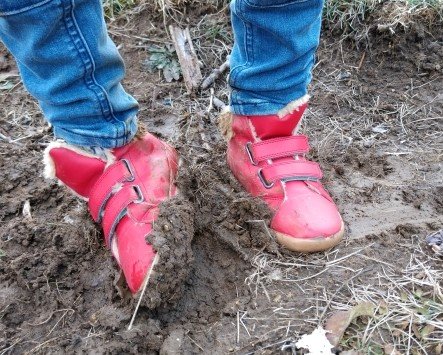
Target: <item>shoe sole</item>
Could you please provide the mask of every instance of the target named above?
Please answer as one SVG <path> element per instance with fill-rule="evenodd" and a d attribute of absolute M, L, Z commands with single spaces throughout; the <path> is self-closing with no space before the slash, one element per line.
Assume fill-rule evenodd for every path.
<path fill-rule="evenodd" d="M 298 238 L 285 234 L 275 231 L 276 236 L 279 243 L 289 250 L 294 251 L 308 253 L 323 251 L 331 248 L 338 244 L 343 238 L 344 234 L 344 224 L 342 221 L 342 225 L 340 231 L 333 235 L 329 237 L 320 237 L 305 239 L 307 238 Z"/>

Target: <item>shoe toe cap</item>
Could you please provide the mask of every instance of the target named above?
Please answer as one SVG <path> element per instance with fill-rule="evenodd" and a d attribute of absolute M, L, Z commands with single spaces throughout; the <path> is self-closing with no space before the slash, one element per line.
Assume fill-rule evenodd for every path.
<path fill-rule="evenodd" d="M 272 220 L 271 227 L 278 232 L 297 238 L 326 238 L 331 237 L 340 232 L 343 227 L 342 219 L 334 203 L 320 196 L 308 195 L 303 197 L 301 196 L 296 199 L 286 199 L 282 204 Z"/>

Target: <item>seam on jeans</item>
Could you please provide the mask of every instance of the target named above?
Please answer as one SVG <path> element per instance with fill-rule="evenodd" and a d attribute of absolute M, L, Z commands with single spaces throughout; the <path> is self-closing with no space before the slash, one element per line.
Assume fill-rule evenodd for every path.
<path fill-rule="evenodd" d="M 0 12 L 0 16 L 7 16 L 19 14 L 23 12 L 25 12 L 41 6 L 54 0 L 44 0 L 36 4 L 29 6 L 16 10 L 10 11 Z"/>
<path fill-rule="evenodd" d="M 262 103 L 239 103 L 235 104 L 231 103 L 230 107 L 235 114 L 240 115 L 273 115 L 286 105 L 284 103 L 272 102 L 264 102 Z"/>
<path fill-rule="evenodd" d="M 253 41 L 253 35 L 252 31 L 253 31 L 252 27 L 250 23 L 243 14 L 246 9 L 242 8 L 242 1 L 237 0 L 235 4 L 237 7 L 237 16 L 242 20 L 245 30 L 245 36 L 244 43 L 246 55 L 246 62 L 243 64 L 233 68 L 230 73 L 231 86 L 236 81 L 242 70 L 252 65 L 254 60 Z M 232 91 L 231 95 L 234 100 L 237 100 L 237 95 L 236 91 Z"/>
<path fill-rule="evenodd" d="M 254 62 L 253 53 L 252 27 L 250 23 L 243 14 L 246 9 L 242 8 L 242 2 L 238 0 L 235 2 L 237 9 L 237 16 L 242 20 L 245 30 L 244 47 L 246 48 L 245 53 L 246 51 L 246 62 L 243 64 L 235 67 L 231 69 L 230 77 L 232 77 L 232 81 L 235 81 L 238 76 L 240 71 L 244 68 L 249 66 Z"/>
<path fill-rule="evenodd" d="M 95 137 L 82 134 L 74 133 L 62 129 L 55 127 L 54 133 L 57 139 L 62 139 L 69 143 L 69 144 L 88 147 L 105 147 L 110 149 L 127 144 L 130 138 L 128 137 L 109 138 L 105 137 Z"/>
<path fill-rule="evenodd" d="M 67 132 L 67 133 L 81 137 L 85 137 L 99 140 L 105 139 L 102 137 L 100 137 L 94 136 L 92 135 L 75 133 L 63 128 L 58 127 L 57 129 L 63 131 Z M 109 138 L 112 139 L 117 139 L 115 140 L 123 139 L 127 139 L 128 137 L 129 136 L 125 134 L 123 135 L 119 135 L 115 137 Z M 108 138 L 104 138 L 106 139 Z"/>
<path fill-rule="evenodd" d="M 64 19 L 68 32 L 75 47 L 84 66 L 84 75 L 83 77 L 86 87 L 93 92 L 97 99 L 102 114 L 106 121 L 114 120 L 116 122 L 121 126 L 121 122 L 117 120 L 114 114 L 105 90 L 102 86 L 98 84 L 94 75 L 95 67 L 95 63 L 86 41 L 83 36 L 80 30 L 74 14 L 75 0 L 65 0 L 64 9 Z M 116 125 L 117 131 L 117 136 L 121 135 L 119 132 L 121 131 L 120 127 Z M 123 135 L 127 133 L 125 129 L 123 129 Z"/>
<path fill-rule="evenodd" d="M 92 65 L 92 69 L 91 76 L 96 86 L 97 85 L 102 91 L 102 92 L 106 98 L 106 102 L 111 114 L 112 118 L 118 121 L 115 116 L 113 108 L 110 102 L 109 97 L 106 91 L 103 86 L 98 83 L 95 77 L 94 72 L 95 74 L 96 65 L 93 57 L 88 45 L 81 32 L 74 14 L 74 7 L 72 7 L 72 17 L 78 32 L 78 33 L 82 40 L 87 51 Z M 75 1 L 76 0 L 71 0 L 71 4 L 74 5 Z"/>

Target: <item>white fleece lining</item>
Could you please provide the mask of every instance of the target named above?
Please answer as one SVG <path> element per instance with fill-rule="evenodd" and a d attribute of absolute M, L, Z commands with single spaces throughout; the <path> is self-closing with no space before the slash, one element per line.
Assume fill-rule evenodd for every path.
<path fill-rule="evenodd" d="M 277 114 L 279 118 L 282 118 L 287 115 L 299 110 L 300 106 L 301 106 L 305 104 L 309 101 L 310 97 L 308 94 L 307 94 L 302 97 L 289 103 L 285 107 L 280 110 L 279 110 Z"/>
<path fill-rule="evenodd" d="M 255 142 L 259 142 L 261 141 L 260 136 L 259 138 L 256 132 L 256 130 L 251 121 L 252 120 L 247 120 L 249 128 L 250 128 L 253 138 L 254 136 L 254 140 Z"/>
<path fill-rule="evenodd" d="M 111 243 L 111 251 L 118 264 L 121 265 L 120 260 L 119 252 L 118 248 L 117 235 L 114 235 L 114 236 Z"/>

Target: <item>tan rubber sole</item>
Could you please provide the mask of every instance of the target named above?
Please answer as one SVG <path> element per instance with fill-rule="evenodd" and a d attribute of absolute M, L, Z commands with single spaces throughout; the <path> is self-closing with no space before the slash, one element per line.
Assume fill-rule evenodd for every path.
<path fill-rule="evenodd" d="M 311 238 L 307 239 L 297 238 L 275 231 L 276 236 L 278 242 L 289 250 L 294 251 L 308 253 L 322 251 L 329 249 L 333 247 L 339 243 L 343 239 L 344 233 L 344 224 L 342 221 L 342 225 L 340 231 L 330 237 L 324 238 L 326 237 Z"/>

